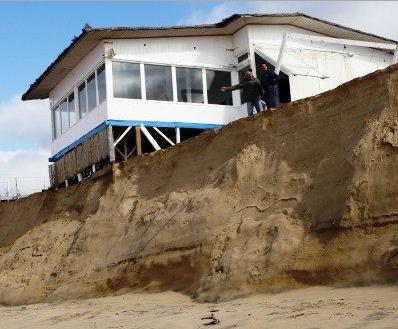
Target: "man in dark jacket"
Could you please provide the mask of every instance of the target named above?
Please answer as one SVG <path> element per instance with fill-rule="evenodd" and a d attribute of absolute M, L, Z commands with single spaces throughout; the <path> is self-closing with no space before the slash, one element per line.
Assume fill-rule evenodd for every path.
<path fill-rule="evenodd" d="M 245 74 L 242 82 L 236 85 L 228 87 L 221 87 L 221 91 L 231 91 L 235 90 L 242 89 L 245 97 L 247 101 L 247 110 L 249 116 L 253 115 L 253 110 L 255 106 L 257 113 L 263 110 L 262 109 L 261 99 L 264 97 L 264 92 L 258 79 L 254 78 L 252 74 L 251 70 L 246 70 Z"/>
<path fill-rule="evenodd" d="M 267 65 L 263 63 L 260 67 L 261 71 L 261 75 L 260 79 L 262 88 L 264 89 L 265 95 L 265 101 L 268 109 L 269 108 L 273 108 L 279 106 L 279 96 L 278 87 L 279 75 L 278 75 L 274 72 L 268 69 Z"/>

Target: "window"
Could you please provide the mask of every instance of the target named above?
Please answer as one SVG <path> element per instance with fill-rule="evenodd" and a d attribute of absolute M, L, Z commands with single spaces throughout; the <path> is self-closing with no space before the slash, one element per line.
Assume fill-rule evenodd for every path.
<path fill-rule="evenodd" d="M 141 85 L 140 68 L 140 64 L 132 63 L 112 62 L 113 82 L 113 96 L 116 98 L 120 98 L 141 99 Z"/>
<path fill-rule="evenodd" d="M 69 119 L 67 103 L 66 99 L 61 102 L 59 107 L 60 111 L 61 121 L 61 133 L 64 133 L 69 127 Z"/>
<path fill-rule="evenodd" d="M 73 126 L 76 122 L 76 113 L 75 106 L 74 95 L 72 92 L 68 97 L 68 103 L 69 121 L 69 127 Z"/>
<path fill-rule="evenodd" d="M 83 118 L 87 113 L 87 107 L 86 90 L 86 86 L 84 81 L 78 88 L 78 94 L 79 106 L 79 110 L 80 118 Z"/>
<path fill-rule="evenodd" d="M 239 63 L 247 59 L 249 58 L 247 57 L 249 57 L 247 52 L 245 53 L 244 53 L 239 56 L 238 57 L 238 63 Z"/>
<path fill-rule="evenodd" d="M 97 69 L 97 80 L 98 92 L 98 96 L 99 104 L 101 104 L 106 98 L 106 88 L 105 69 L 105 65 L 103 65 Z"/>
<path fill-rule="evenodd" d="M 146 97 L 149 100 L 173 101 L 172 77 L 171 68 L 170 66 L 150 65 L 145 65 L 145 75 Z"/>
<path fill-rule="evenodd" d="M 54 118 L 53 117 L 54 127 L 54 137 L 56 138 L 60 136 L 61 134 L 61 123 L 60 110 L 58 106 L 53 112 Z"/>
<path fill-rule="evenodd" d="M 250 66 L 246 66 L 238 71 L 239 82 L 241 82 L 243 81 L 245 72 L 250 69 Z M 246 103 L 247 101 L 245 97 L 242 89 L 240 89 L 240 93 L 241 103 L 242 104 Z"/>
<path fill-rule="evenodd" d="M 90 111 L 96 107 L 97 105 L 96 90 L 96 86 L 95 73 L 93 73 L 87 80 L 87 95 L 88 111 Z"/>
<path fill-rule="evenodd" d="M 223 86 L 231 86 L 231 73 L 226 71 L 206 70 L 207 89 L 208 99 L 208 104 L 232 105 L 232 92 L 223 92 L 219 89 Z"/>
<path fill-rule="evenodd" d="M 177 87 L 178 102 L 200 103 L 204 102 L 203 94 L 202 69 L 184 68 L 176 67 Z"/>

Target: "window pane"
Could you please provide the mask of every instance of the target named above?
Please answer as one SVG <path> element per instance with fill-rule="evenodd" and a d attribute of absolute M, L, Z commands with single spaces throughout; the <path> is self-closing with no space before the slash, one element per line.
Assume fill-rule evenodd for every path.
<path fill-rule="evenodd" d="M 146 96 L 147 100 L 154 100 L 171 101 L 173 100 L 172 79 L 171 66 L 149 65 L 145 65 L 145 74 Z"/>
<path fill-rule="evenodd" d="M 106 98 L 106 89 L 105 70 L 105 65 L 102 65 L 101 67 L 97 69 L 97 79 L 98 91 L 99 103 L 101 104 Z"/>
<path fill-rule="evenodd" d="M 87 80 L 87 93 L 88 107 L 88 111 L 90 111 L 96 107 L 97 106 L 96 93 L 96 88 L 95 73 L 93 73 Z"/>
<path fill-rule="evenodd" d="M 243 81 L 245 72 L 249 69 L 250 69 L 250 66 L 247 66 L 238 71 L 239 82 L 241 82 Z M 247 101 L 244 95 L 243 90 L 244 89 L 240 89 L 240 93 L 241 103 L 242 104 L 246 103 Z"/>
<path fill-rule="evenodd" d="M 76 114 L 74 98 L 74 94 L 73 93 L 68 96 L 68 102 L 69 120 L 69 125 L 70 127 L 75 124 L 76 120 Z"/>
<path fill-rule="evenodd" d="M 61 134 L 61 124 L 60 111 L 58 106 L 54 111 L 54 130 L 55 138 L 59 137 Z"/>
<path fill-rule="evenodd" d="M 232 92 L 223 92 L 219 89 L 223 86 L 231 86 L 231 73 L 224 71 L 206 70 L 207 89 L 208 97 L 208 104 L 232 105 Z"/>
<path fill-rule="evenodd" d="M 204 103 L 203 95 L 202 69 L 182 68 L 176 67 L 177 87 L 178 101 L 182 102 L 199 103 Z"/>
<path fill-rule="evenodd" d="M 238 63 L 239 63 L 247 59 L 248 59 L 248 53 L 245 53 L 241 55 L 238 57 Z"/>
<path fill-rule="evenodd" d="M 116 98 L 142 99 L 141 92 L 140 64 L 132 63 L 112 62 L 113 86 L 113 96 Z"/>
<path fill-rule="evenodd" d="M 87 113 L 86 94 L 86 89 L 84 81 L 78 88 L 79 107 L 79 110 L 80 118 L 83 118 Z"/>
<path fill-rule="evenodd" d="M 67 104 L 66 100 L 65 100 L 63 101 L 62 101 L 59 108 L 60 108 L 61 120 L 61 132 L 64 133 L 69 127 L 69 118 Z"/>

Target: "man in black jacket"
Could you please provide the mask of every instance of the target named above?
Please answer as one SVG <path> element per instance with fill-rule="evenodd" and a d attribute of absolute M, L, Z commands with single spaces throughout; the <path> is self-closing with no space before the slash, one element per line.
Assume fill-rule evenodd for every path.
<path fill-rule="evenodd" d="M 247 110 L 249 116 L 253 115 L 253 110 L 255 106 L 257 113 L 263 110 L 262 109 L 261 99 L 264 97 L 264 92 L 258 79 L 254 78 L 252 74 L 251 70 L 246 70 L 245 74 L 242 82 L 236 85 L 228 87 L 221 87 L 221 91 L 231 91 L 239 89 L 243 89 L 244 95 L 247 101 Z"/>
<path fill-rule="evenodd" d="M 268 108 L 273 108 L 279 106 L 279 94 L 278 87 L 279 75 L 272 71 L 268 69 L 267 64 L 262 64 L 260 67 L 261 71 L 261 75 L 260 79 L 262 88 L 264 89 L 265 95 L 265 101 Z"/>

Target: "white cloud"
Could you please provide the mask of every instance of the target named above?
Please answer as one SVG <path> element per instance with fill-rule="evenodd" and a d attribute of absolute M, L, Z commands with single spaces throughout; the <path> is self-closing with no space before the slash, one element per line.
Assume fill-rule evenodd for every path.
<path fill-rule="evenodd" d="M 50 113 L 48 104 L 48 100 L 42 101 L 28 101 L 24 102 L 20 100 L 20 96 L 17 95 L 6 101 L 0 102 L 0 150 L 14 150 L 14 145 L 20 148 L 42 147 L 46 148 L 50 145 L 51 139 L 51 134 Z"/>
<path fill-rule="evenodd" d="M 302 12 L 323 19 L 379 35 L 397 40 L 398 34 L 396 13 L 398 12 L 398 2 L 390 1 L 226 1 L 216 5 L 210 10 L 201 10 L 193 6 L 190 14 L 184 19 L 179 22 L 182 24 L 191 24 L 214 23 L 235 13 L 285 13 Z"/>
<path fill-rule="evenodd" d="M 44 186 L 48 186 L 48 161 L 49 151 L 45 149 L 38 149 L 36 150 L 0 151 L 0 195 L 5 193 L 8 181 L 11 193 L 15 194 L 15 177 L 17 177 L 19 191 L 23 196 L 35 192 L 40 191 Z"/>
<path fill-rule="evenodd" d="M 41 190 L 44 184 L 48 185 L 48 165 L 49 149 L 51 141 L 50 135 L 51 133 L 48 105 L 48 101 L 36 101 L 22 102 L 19 96 L 15 96 L 7 101 L 0 102 L 0 194 L 4 194 L 6 185 L 5 181 L 9 181 L 12 192 L 15 192 L 15 184 L 14 177 L 18 177 L 19 188 L 21 193 L 25 195 L 33 192 Z"/>

